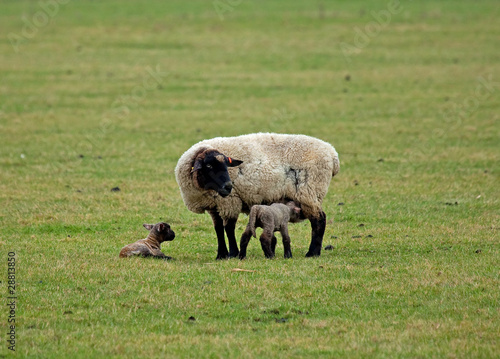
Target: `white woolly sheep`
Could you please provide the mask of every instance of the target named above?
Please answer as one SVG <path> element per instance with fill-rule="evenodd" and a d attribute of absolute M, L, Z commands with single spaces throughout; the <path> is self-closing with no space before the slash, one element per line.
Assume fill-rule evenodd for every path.
<path fill-rule="evenodd" d="M 320 255 L 322 242 L 326 225 L 326 216 L 322 208 L 322 202 L 327 192 L 331 179 L 339 170 L 338 154 L 331 145 L 319 139 L 303 135 L 293 135 L 266 133 L 259 133 L 233 137 L 220 137 L 202 141 L 194 145 L 180 157 L 175 170 L 176 179 L 184 202 L 188 209 L 195 213 L 209 212 L 212 218 L 218 241 L 218 250 L 217 259 L 238 256 L 238 249 L 234 232 L 236 222 L 240 213 L 248 213 L 252 205 L 294 201 L 301 205 L 303 216 L 310 221 L 312 229 L 311 241 L 307 257 Z M 224 229 L 228 237 L 229 253 L 225 243 Z"/>

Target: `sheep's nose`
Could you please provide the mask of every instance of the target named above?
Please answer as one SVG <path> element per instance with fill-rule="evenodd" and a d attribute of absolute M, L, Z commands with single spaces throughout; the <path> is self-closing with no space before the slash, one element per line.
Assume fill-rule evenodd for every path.
<path fill-rule="evenodd" d="M 218 192 L 222 197 L 226 197 L 231 193 L 233 186 L 231 181 L 228 181 L 222 186 Z"/>

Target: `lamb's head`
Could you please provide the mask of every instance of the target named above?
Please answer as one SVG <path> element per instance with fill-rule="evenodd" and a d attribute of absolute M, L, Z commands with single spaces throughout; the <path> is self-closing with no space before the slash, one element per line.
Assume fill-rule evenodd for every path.
<path fill-rule="evenodd" d="M 150 234 L 154 236 L 160 243 L 166 241 L 171 241 L 175 238 L 175 234 L 168 223 L 162 222 L 155 224 L 143 224 L 143 225 L 146 229 L 150 231 Z"/>
<path fill-rule="evenodd" d="M 213 149 L 208 149 L 198 153 L 194 160 L 191 172 L 193 176 L 193 180 L 196 186 L 202 189 L 216 191 L 221 197 L 226 197 L 231 193 L 233 186 L 228 171 L 228 167 L 235 167 L 244 162 L 226 156 L 218 151 Z"/>
<path fill-rule="evenodd" d="M 295 223 L 300 222 L 305 219 L 304 218 L 299 204 L 298 206 L 294 201 L 290 201 L 286 203 L 286 205 L 290 211 L 290 222 Z"/>

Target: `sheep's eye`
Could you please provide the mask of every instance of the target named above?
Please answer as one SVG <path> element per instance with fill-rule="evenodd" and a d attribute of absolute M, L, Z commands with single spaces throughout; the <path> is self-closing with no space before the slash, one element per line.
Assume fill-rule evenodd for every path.
<path fill-rule="evenodd" d="M 212 165 L 208 164 L 207 163 L 206 168 L 211 169 L 212 169 Z"/>

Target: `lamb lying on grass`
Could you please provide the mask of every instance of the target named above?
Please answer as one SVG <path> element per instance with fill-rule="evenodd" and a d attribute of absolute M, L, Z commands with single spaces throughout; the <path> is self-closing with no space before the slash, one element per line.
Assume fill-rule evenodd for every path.
<path fill-rule="evenodd" d="M 173 258 L 165 255 L 161 250 L 161 243 L 165 241 L 171 241 L 175 238 L 175 234 L 168 223 L 161 222 L 156 224 L 142 224 L 146 229 L 150 231 L 149 235 L 144 239 L 139 240 L 122 248 L 119 255 L 121 258 L 134 256 L 151 257 L 169 260 Z"/>
<path fill-rule="evenodd" d="M 275 257 L 275 249 L 277 241 L 274 232 L 280 231 L 282 238 L 284 249 L 284 258 L 292 258 L 290 239 L 288 232 L 288 222 L 295 223 L 304 219 L 301 215 L 301 210 L 292 200 L 285 204 L 279 203 L 275 203 L 269 206 L 263 205 L 255 205 L 251 207 L 249 218 L 249 222 L 241 238 L 239 258 L 243 260 L 246 256 L 246 250 L 251 236 L 256 237 L 255 227 L 259 227 L 264 229 L 260 237 L 261 245 L 267 259 Z"/>

